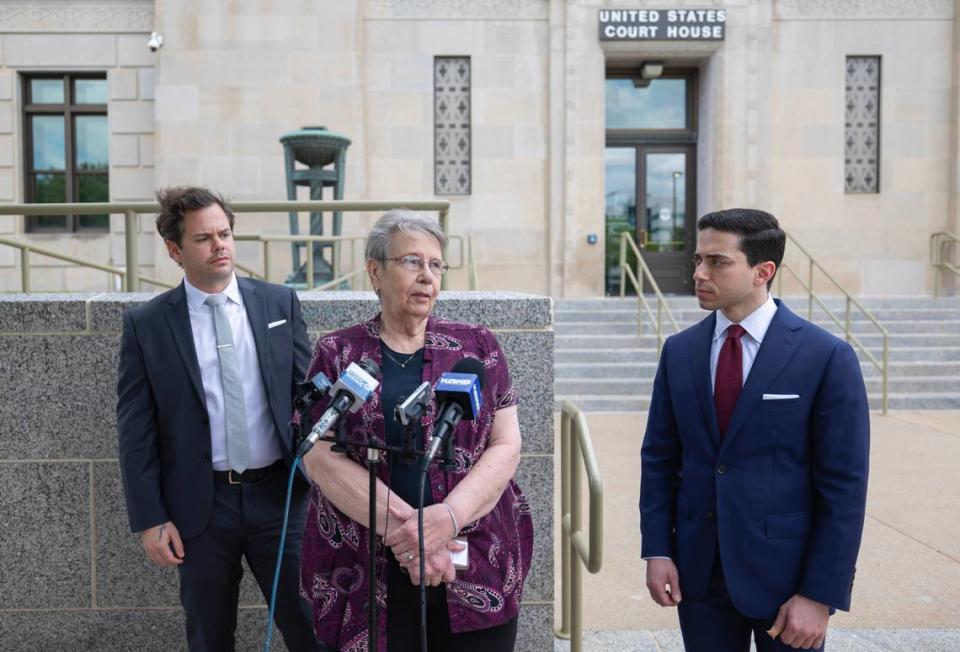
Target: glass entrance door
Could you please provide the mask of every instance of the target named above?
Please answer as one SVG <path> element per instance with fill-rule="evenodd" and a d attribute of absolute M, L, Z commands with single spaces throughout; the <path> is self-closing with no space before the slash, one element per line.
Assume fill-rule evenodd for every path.
<path fill-rule="evenodd" d="M 640 145 L 625 147 L 607 147 L 605 151 L 605 189 L 607 294 L 619 294 L 619 266 L 620 234 L 628 230 L 634 237 L 661 290 L 668 293 L 691 293 L 690 263 L 695 237 L 695 214 L 693 210 L 693 146 Z M 629 284 L 626 292 L 633 294 L 633 288 Z"/>
<path fill-rule="evenodd" d="M 639 189 L 638 196 L 643 198 L 640 221 L 636 236 L 645 260 L 663 293 L 690 293 L 692 284 L 690 264 L 695 238 L 695 216 L 689 208 L 692 203 L 693 148 L 689 146 L 640 146 L 637 172 Z"/>

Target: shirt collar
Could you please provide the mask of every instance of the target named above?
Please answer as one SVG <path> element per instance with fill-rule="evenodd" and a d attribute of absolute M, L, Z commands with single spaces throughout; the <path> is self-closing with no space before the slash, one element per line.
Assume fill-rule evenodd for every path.
<path fill-rule="evenodd" d="M 761 343 L 777 310 L 777 306 L 769 292 L 767 299 L 763 304 L 742 320 L 739 324 L 756 342 Z M 733 323 L 718 309 L 716 315 L 716 323 L 713 340 L 724 338 L 727 328 Z"/>
<path fill-rule="evenodd" d="M 194 286 L 184 277 L 184 285 L 189 309 L 194 310 L 199 310 L 204 305 L 206 298 L 211 295 L 199 289 Z M 236 275 L 237 274 L 233 274 L 230 282 L 222 293 L 226 296 L 228 300 L 242 306 L 242 300 Z"/>

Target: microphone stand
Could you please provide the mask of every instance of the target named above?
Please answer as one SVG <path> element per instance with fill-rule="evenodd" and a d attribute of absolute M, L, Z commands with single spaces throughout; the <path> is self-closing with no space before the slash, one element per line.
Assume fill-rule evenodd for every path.
<path fill-rule="evenodd" d="M 417 457 L 424 457 L 424 451 L 419 451 L 414 448 L 408 452 L 406 444 L 401 447 L 376 443 L 371 436 L 365 441 L 352 441 L 347 439 L 345 419 L 340 419 L 332 436 L 321 436 L 317 441 L 328 441 L 334 444 L 331 450 L 337 452 L 346 452 L 349 447 L 366 449 L 366 464 L 368 471 L 368 579 L 369 583 L 368 604 L 368 651 L 376 652 L 378 645 L 378 622 L 376 584 L 376 550 L 377 546 L 376 519 L 376 492 L 377 470 L 381 451 L 390 452 Z M 414 442 L 411 436 L 410 443 Z"/>
<path fill-rule="evenodd" d="M 368 650 L 376 652 L 378 644 L 378 608 L 376 600 L 376 518 L 376 491 L 377 469 L 380 453 L 371 435 L 367 442 L 367 454 L 366 459 L 369 482 L 368 488 L 369 502 L 368 527 L 368 574 L 369 582 L 368 605 Z"/>
<path fill-rule="evenodd" d="M 322 435 L 317 441 L 329 441 L 333 443 L 331 452 L 346 453 L 349 447 L 366 449 L 366 464 L 368 471 L 368 579 L 369 583 L 368 604 L 368 651 L 376 652 L 378 645 L 378 613 L 376 585 L 376 553 L 377 543 L 376 524 L 376 493 L 377 467 L 380 461 L 381 451 L 396 453 L 408 459 L 424 458 L 427 451 L 418 449 L 416 445 L 416 429 L 419 419 L 404 424 L 402 445 L 398 447 L 385 444 L 378 444 L 371 435 L 365 442 L 348 440 L 346 433 L 346 420 L 342 414 L 335 428 L 333 436 Z M 421 485 L 419 507 L 420 573 L 421 594 L 425 585 L 423 551 L 423 513 L 422 498 L 423 488 Z M 308 405 L 304 403 L 299 404 L 300 419 L 296 427 L 298 431 L 303 431 L 302 424 L 307 422 L 309 412 L 312 402 Z M 452 459 L 452 438 L 449 439 L 443 459 L 453 468 Z M 424 631 L 422 645 L 426 643 Z"/>

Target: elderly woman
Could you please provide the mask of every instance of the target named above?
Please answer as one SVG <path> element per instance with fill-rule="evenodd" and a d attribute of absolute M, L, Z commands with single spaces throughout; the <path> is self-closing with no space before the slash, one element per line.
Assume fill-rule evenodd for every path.
<path fill-rule="evenodd" d="M 521 448 L 516 398 L 502 350 L 488 329 L 449 321 L 431 316 L 446 265 L 440 257 L 447 238 L 435 222 L 406 210 L 392 210 L 379 219 L 368 236 L 366 252 L 368 275 L 381 304 L 381 313 L 370 320 L 322 337 L 317 343 L 309 375 L 322 371 L 333 380 L 350 364 L 368 356 L 381 366 L 381 386 L 357 413 L 346 416 L 349 439 L 400 445 L 403 431 L 393 416 L 396 404 L 424 381 L 434 382 L 464 357 L 476 358 L 483 364 L 482 409 L 473 421 L 463 421 L 454 432 L 456 470 L 445 472 L 432 465 L 423 497 L 428 647 L 433 650 L 512 650 L 514 645 L 522 590 L 531 560 L 533 536 L 528 503 L 513 479 Z M 343 652 L 367 649 L 368 544 L 368 482 L 363 450 L 334 454 L 329 443 L 320 442 L 305 456 L 304 465 L 314 484 L 304 532 L 301 574 L 301 590 L 312 604 L 317 639 Z M 378 650 L 420 650 L 417 510 L 419 463 L 387 452 L 378 468 L 376 533 L 382 537 L 377 548 Z M 418 431 L 418 445 L 425 449 L 432 436 L 437 407 L 431 404 Z M 450 554 L 463 548 L 454 538 L 467 541 L 467 568 L 455 570 Z M 319 404 L 314 417 L 327 406 Z"/>

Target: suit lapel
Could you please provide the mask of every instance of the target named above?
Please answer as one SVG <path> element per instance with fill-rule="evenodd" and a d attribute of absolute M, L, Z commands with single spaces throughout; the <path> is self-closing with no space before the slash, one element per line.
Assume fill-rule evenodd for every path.
<path fill-rule="evenodd" d="M 720 438 L 713 396 L 710 369 L 711 346 L 716 323 L 716 316 L 715 312 L 698 324 L 699 331 L 695 337 L 690 356 L 692 377 L 705 424 L 715 447 L 719 448 Z"/>
<path fill-rule="evenodd" d="M 765 335 L 733 412 L 730 425 L 724 440 L 725 447 L 735 437 L 750 413 L 760 401 L 764 392 L 777 377 L 795 353 L 801 342 L 801 334 L 802 322 L 793 315 L 781 302 L 777 300 L 778 309 Z"/>
<path fill-rule="evenodd" d="M 245 279 L 238 277 L 238 284 L 244 303 L 244 307 L 253 335 L 257 352 L 258 363 L 264 388 L 268 401 L 270 397 L 270 383 L 267 364 L 270 354 L 267 347 L 267 312 L 264 297 L 257 287 Z"/>
<path fill-rule="evenodd" d="M 183 362 L 184 367 L 201 403 L 205 405 L 204 393 L 190 320 L 184 286 L 182 282 L 170 295 L 169 302 L 165 315 L 170 328 L 173 340 Z"/>

